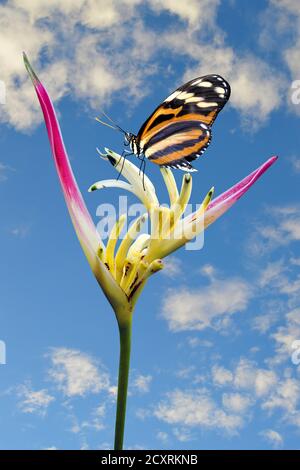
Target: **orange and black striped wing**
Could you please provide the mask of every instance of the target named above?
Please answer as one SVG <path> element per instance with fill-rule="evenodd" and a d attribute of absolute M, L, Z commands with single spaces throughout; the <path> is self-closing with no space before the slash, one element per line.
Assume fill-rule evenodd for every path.
<path fill-rule="evenodd" d="M 137 136 L 137 142 L 141 150 L 149 160 L 159 165 L 193 171 L 193 168 L 190 163 L 204 152 L 211 140 L 211 127 L 218 114 L 222 109 L 230 97 L 230 87 L 227 81 L 218 75 L 207 75 L 190 81 L 177 89 L 159 105 L 143 125 Z"/>

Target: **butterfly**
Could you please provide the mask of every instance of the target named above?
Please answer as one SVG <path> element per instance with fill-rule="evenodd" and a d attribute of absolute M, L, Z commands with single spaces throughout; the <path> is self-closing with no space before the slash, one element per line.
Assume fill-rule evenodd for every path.
<path fill-rule="evenodd" d="M 229 83 L 219 75 L 212 74 L 193 79 L 178 88 L 159 105 L 141 127 L 137 135 L 125 131 L 103 112 L 102 112 L 114 125 L 110 125 L 96 118 L 100 122 L 124 133 L 125 140 L 124 145 L 130 147 L 132 153 L 145 163 L 145 158 L 159 166 L 180 169 L 186 171 L 197 171 L 190 163 L 199 157 L 207 148 L 211 141 L 212 134 L 211 127 L 217 116 L 229 99 L 231 91 Z"/>

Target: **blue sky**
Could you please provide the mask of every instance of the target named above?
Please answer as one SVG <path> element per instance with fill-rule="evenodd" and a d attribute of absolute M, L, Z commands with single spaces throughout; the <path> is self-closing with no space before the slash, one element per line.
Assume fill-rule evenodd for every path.
<path fill-rule="evenodd" d="M 97 157 L 96 146 L 122 151 L 122 137 L 92 120 L 101 105 L 125 128 L 135 133 L 156 105 L 185 80 L 209 73 L 223 74 L 233 87 L 230 103 L 215 122 L 213 142 L 203 157 L 196 162 L 192 200 L 197 204 L 213 184 L 218 195 L 276 153 L 281 158 L 226 215 L 207 230 L 202 251 L 177 251 L 166 263 L 166 269 L 152 278 L 140 298 L 134 317 L 132 362 L 125 443 L 127 448 L 168 449 L 298 449 L 300 425 L 300 392 L 299 369 L 291 360 L 293 341 L 300 340 L 299 274 L 300 258 L 299 176 L 299 106 L 292 101 L 292 83 L 299 79 L 300 9 L 298 0 L 245 1 L 187 0 L 185 6 L 174 0 L 141 0 L 57 2 L 12 0 L 0 3 L 0 78 L 6 87 L 6 103 L 0 105 L 1 317 L 0 339 L 6 343 L 7 363 L 0 366 L 1 386 L 0 420 L 2 431 L 0 449 L 45 449 L 111 448 L 113 437 L 118 341 L 117 325 L 112 310 L 97 285 L 77 241 L 60 190 L 38 104 L 21 59 L 24 49 L 55 102 L 71 163 L 95 223 L 97 205 L 106 202 L 117 204 L 119 193 L 115 189 L 89 194 L 86 189 L 97 180 L 115 177 L 112 169 Z M 157 167 L 149 164 L 146 169 L 161 196 L 166 197 Z"/>

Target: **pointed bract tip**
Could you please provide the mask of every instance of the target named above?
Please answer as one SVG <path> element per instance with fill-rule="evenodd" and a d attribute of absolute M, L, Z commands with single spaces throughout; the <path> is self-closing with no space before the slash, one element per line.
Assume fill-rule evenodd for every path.
<path fill-rule="evenodd" d="M 214 188 L 215 190 L 214 185 L 209 191 L 205 197 L 202 203 L 202 209 L 206 210 L 206 209 L 208 206 L 212 198 L 214 193 Z"/>
<path fill-rule="evenodd" d="M 29 75 L 34 85 L 40 82 L 39 81 L 39 80 L 31 65 L 25 52 L 23 50 L 23 58 L 24 64 Z"/>
<path fill-rule="evenodd" d="M 101 247 L 98 247 L 97 251 L 97 255 L 100 259 L 101 258 L 104 250 L 103 251 L 103 247 L 99 246 Z"/>
<path fill-rule="evenodd" d="M 107 155 L 107 158 L 110 163 L 114 166 L 116 166 L 117 162 L 115 158 L 111 155 Z"/>
<path fill-rule="evenodd" d="M 102 153 L 99 148 L 96 148 L 96 150 L 99 155 L 102 159 L 107 160 L 107 153 Z"/>
<path fill-rule="evenodd" d="M 151 273 L 155 273 L 155 272 L 159 271 L 164 268 L 164 265 L 161 259 L 156 259 L 150 264 L 149 268 Z"/>
<path fill-rule="evenodd" d="M 107 160 L 114 166 L 118 165 L 117 164 L 117 160 L 115 156 L 114 157 L 114 152 L 113 152 L 109 149 L 105 147 L 104 149 L 106 153 L 102 153 L 97 147 L 96 149 L 98 153 L 102 158 Z"/>
<path fill-rule="evenodd" d="M 276 155 L 273 155 L 275 156 L 271 156 L 267 161 L 266 164 L 273 165 L 271 164 L 275 163 L 275 161 L 276 161 L 280 158 Z"/>

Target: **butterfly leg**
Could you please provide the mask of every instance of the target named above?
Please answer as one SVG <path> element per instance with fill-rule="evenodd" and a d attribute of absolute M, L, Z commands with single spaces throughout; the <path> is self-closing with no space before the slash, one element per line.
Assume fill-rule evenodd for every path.
<path fill-rule="evenodd" d="M 120 159 L 118 161 L 117 166 L 120 162 L 122 158 L 123 159 L 122 162 L 121 168 L 118 175 L 116 179 L 119 180 L 120 177 L 122 173 L 124 167 L 125 159 L 126 158 L 125 155 L 125 151 L 123 151 L 121 157 L 120 155 Z"/>
<path fill-rule="evenodd" d="M 118 181 L 122 173 L 124 167 L 125 159 L 128 155 L 129 156 L 133 154 L 133 152 L 131 153 L 127 153 L 124 149 L 120 157 L 120 158 L 117 163 L 117 166 L 121 160 L 122 158 L 122 164 L 121 168 L 117 177 L 117 179 Z"/>
<path fill-rule="evenodd" d="M 125 153 L 125 150 L 123 150 L 122 154 L 121 154 L 119 159 L 117 163 L 117 165 L 118 165 L 123 157 L 126 158 L 124 157 Z"/>
<path fill-rule="evenodd" d="M 146 161 L 144 158 L 143 165 L 143 188 L 145 192 L 145 173 L 146 165 Z"/>
<path fill-rule="evenodd" d="M 138 158 L 141 162 L 139 170 L 139 176 L 142 171 L 142 175 L 143 186 L 144 192 L 145 190 L 145 174 L 146 162 L 145 155 L 142 156 L 142 158 L 139 154 Z"/>

